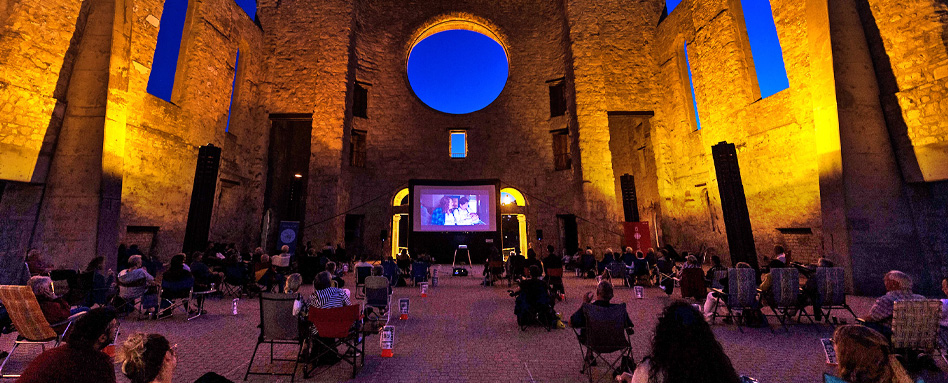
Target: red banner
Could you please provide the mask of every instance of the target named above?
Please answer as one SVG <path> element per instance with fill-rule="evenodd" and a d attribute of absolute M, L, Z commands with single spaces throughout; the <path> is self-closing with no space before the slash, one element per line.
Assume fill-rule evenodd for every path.
<path fill-rule="evenodd" d="M 624 222 L 625 246 L 630 247 L 635 251 L 640 250 L 644 252 L 648 249 L 652 247 L 652 242 L 650 236 L 649 224 L 647 222 Z"/>

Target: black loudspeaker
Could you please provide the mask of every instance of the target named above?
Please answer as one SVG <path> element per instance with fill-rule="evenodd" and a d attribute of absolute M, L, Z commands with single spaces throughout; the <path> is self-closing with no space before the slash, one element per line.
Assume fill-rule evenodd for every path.
<path fill-rule="evenodd" d="M 183 251 L 187 253 L 205 248 L 208 239 L 221 156 L 221 148 L 209 144 L 199 148 L 185 233 Z"/>
<path fill-rule="evenodd" d="M 542 241 L 543 239 L 543 233 L 542 229 L 538 229 L 537 231 L 536 229 L 536 237 L 537 241 Z"/>
<path fill-rule="evenodd" d="M 380 234 L 380 240 L 382 241 L 386 241 L 388 236 L 388 234 L 387 230 L 382 230 Z"/>

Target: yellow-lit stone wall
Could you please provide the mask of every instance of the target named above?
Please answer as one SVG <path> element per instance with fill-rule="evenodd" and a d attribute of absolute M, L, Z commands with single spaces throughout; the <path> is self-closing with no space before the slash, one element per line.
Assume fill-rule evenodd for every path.
<path fill-rule="evenodd" d="M 35 0 L 4 1 L 0 9 L 0 179 L 27 182 L 33 181 L 33 173 L 56 103 L 54 94 L 69 43 L 75 29 L 81 1 L 73 0 L 52 2 Z"/>
<path fill-rule="evenodd" d="M 809 244 L 805 253 L 813 257 L 812 243 L 819 244 L 821 222 L 819 184 L 812 118 L 812 103 L 809 97 L 806 28 L 803 4 L 794 1 L 771 0 L 791 88 L 758 101 L 754 71 L 749 68 L 750 57 L 743 29 L 743 19 L 736 9 L 738 1 L 714 0 L 683 1 L 658 27 L 655 59 L 659 64 L 658 87 L 663 93 L 653 121 L 653 142 L 657 143 L 656 153 L 663 217 L 662 224 L 665 242 L 690 250 L 713 247 L 721 254 L 728 253 L 719 192 L 710 147 L 722 141 L 736 144 L 745 194 L 759 257 L 772 255 L 772 247 L 785 241 L 776 228 L 811 228 L 816 240 L 800 242 Z M 687 77 L 682 75 L 684 41 L 687 45 L 702 130 L 695 130 L 688 114 L 689 104 Z"/>

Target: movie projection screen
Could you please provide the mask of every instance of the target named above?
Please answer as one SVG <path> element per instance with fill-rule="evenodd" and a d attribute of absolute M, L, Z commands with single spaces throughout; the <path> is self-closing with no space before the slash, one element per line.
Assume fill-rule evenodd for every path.
<path fill-rule="evenodd" d="M 495 185 L 445 186 L 423 185 L 414 185 L 412 192 L 413 198 L 413 230 L 417 232 L 463 232 L 480 231 L 484 232 L 497 230 L 496 213 L 497 206 Z"/>

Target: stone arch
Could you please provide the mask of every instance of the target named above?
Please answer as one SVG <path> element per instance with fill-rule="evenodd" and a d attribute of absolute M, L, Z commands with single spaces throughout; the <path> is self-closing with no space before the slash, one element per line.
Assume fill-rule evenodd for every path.
<path fill-rule="evenodd" d="M 517 206 L 526 206 L 526 202 L 524 197 L 522 193 L 516 189 L 508 187 L 501 189 L 501 198 L 502 204 L 504 201 L 503 194 L 505 193 L 510 195 L 513 199 L 513 203 Z"/>
<path fill-rule="evenodd" d="M 505 55 L 509 64 L 510 58 L 509 47 L 506 36 L 502 33 L 500 27 L 486 19 L 476 16 L 472 14 L 459 12 L 445 14 L 431 18 L 415 29 L 406 42 L 405 48 L 404 63 L 407 66 L 408 59 L 413 49 L 417 43 L 430 36 L 440 32 L 451 30 L 468 30 L 480 33 L 491 38 L 499 43 L 503 47 Z"/>

